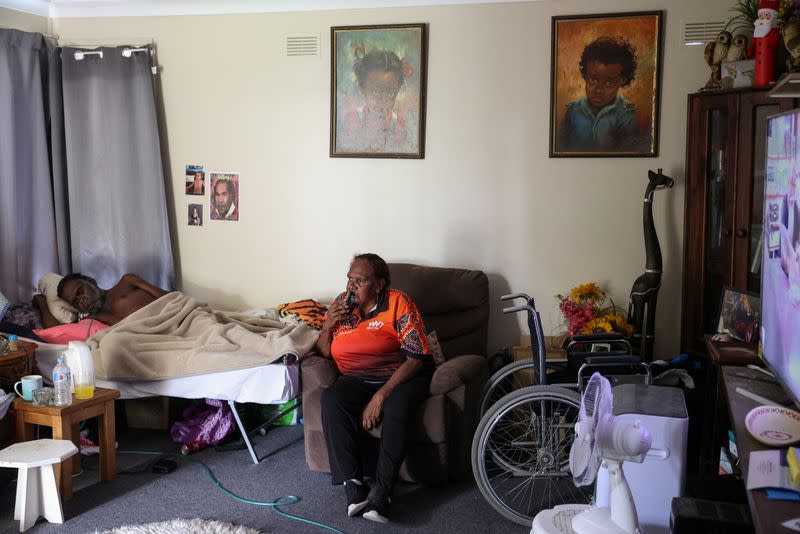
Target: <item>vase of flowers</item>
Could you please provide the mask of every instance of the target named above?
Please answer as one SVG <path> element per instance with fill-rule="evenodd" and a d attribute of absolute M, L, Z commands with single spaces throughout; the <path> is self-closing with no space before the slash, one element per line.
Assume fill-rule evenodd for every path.
<path fill-rule="evenodd" d="M 612 300 L 594 283 L 585 283 L 572 288 L 566 296 L 560 294 L 556 295 L 561 313 L 562 313 L 569 336 L 597 333 L 609 333 L 614 332 L 621 333 L 628 337 L 632 335 L 634 328 L 631 324 L 627 322 L 624 310 L 616 306 Z"/>

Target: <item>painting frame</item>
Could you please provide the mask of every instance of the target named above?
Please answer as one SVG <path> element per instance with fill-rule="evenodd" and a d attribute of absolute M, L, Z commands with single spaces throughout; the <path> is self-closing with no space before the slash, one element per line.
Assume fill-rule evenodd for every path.
<path fill-rule="evenodd" d="M 658 157 L 659 144 L 661 80 L 663 67 L 664 10 L 552 17 L 551 36 L 551 73 L 549 143 L 549 157 Z M 621 42 L 634 52 L 636 59 L 632 77 L 624 78 L 625 71 L 609 74 L 608 70 L 592 75 L 594 80 L 606 80 L 605 84 L 595 81 L 595 87 L 610 84 L 614 99 L 608 100 L 600 91 L 588 98 L 588 81 L 582 73 L 588 70 L 581 66 L 581 58 L 609 54 L 620 57 L 612 48 Z M 616 66 L 626 69 L 621 63 L 607 64 L 597 61 L 604 68 Z"/>
<path fill-rule="evenodd" d="M 331 84 L 330 107 L 330 157 L 424 159 L 427 82 L 428 25 L 424 23 L 389 24 L 331 27 Z M 376 61 L 384 65 L 383 74 L 373 74 Z"/>
<path fill-rule="evenodd" d="M 759 330 L 761 313 L 760 296 L 756 293 L 748 291 L 742 291 L 726 285 L 722 292 L 717 321 L 717 334 L 728 334 L 737 340 L 751 344 L 756 344 L 759 337 Z M 734 314 L 738 304 L 742 304 L 743 312 L 738 319 L 734 320 Z"/>

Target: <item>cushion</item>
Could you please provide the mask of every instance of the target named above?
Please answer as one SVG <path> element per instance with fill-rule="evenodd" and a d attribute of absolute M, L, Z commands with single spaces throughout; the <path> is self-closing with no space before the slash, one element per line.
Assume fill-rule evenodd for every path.
<path fill-rule="evenodd" d="M 438 340 L 438 336 L 436 331 L 432 331 L 426 335 L 428 340 L 431 355 L 435 364 L 437 367 L 445 362 L 445 358 Z"/>
<path fill-rule="evenodd" d="M 64 324 L 53 327 L 34 331 L 44 342 L 54 344 L 66 344 L 71 341 L 84 341 L 93 334 L 103 329 L 108 328 L 108 325 L 94 319 L 87 318 L 76 323 Z"/>
<path fill-rule="evenodd" d="M 48 273 L 39 280 L 38 287 L 38 292 L 45 295 L 48 304 L 48 308 L 55 319 L 62 323 L 73 323 L 77 321 L 78 317 L 78 311 L 64 300 L 58 297 L 57 292 L 57 288 L 60 281 L 63 277 L 55 273 Z"/>
<path fill-rule="evenodd" d="M 277 305 L 277 309 L 281 317 L 292 316 L 314 328 L 318 329 L 322 328 L 323 322 L 327 307 L 320 303 L 311 299 L 308 299 L 299 301 Z"/>

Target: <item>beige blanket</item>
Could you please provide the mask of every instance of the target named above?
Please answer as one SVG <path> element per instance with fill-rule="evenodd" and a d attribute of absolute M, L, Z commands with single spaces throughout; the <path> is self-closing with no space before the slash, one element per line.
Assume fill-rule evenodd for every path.
<path fill-rule="evenodd" d="M 188 297 L 179 292 L 172 292 L 130 315 L 121 322 L 90 337 L 86 342 L 92 348 L 96 378 L 110 380 L 130 379 L 139 380 L 157 380 L 253 367 L 271 363 L 286 355 L 303 356 L 314 346 L 319 332 L 303 323 L 287 325 L 280 321 L 277 314 L 252 317 L 239 313 L 229 313 L 212 310 L 207 304 Z"/>

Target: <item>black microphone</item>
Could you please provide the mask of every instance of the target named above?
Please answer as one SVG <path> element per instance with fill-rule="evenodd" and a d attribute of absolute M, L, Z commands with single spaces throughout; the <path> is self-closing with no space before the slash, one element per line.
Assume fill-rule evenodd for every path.
<path fill-rule="evenodd" d="M 354 300 L 355 296 L 354 292 L 350 291 L 347 291 L 345 300 L 344 301 L 344 305 L 346 308 L 348 313 L 351 312 L 354 307 Z"/>

